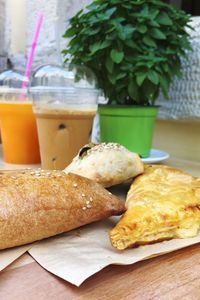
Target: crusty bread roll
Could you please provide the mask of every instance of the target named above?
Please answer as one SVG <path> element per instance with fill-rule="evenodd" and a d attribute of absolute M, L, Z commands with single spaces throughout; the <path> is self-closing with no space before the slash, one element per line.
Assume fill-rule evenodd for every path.
<path fill-rule="evenodd" d="M 124 203 L 106 190 L 100 185 L 86 178 L 73 174 L 66 174 L 61 171 L 28 170 L 24 171 L 0 172 L 0 249 L 3 249 L 21 245 L 62 233 L 86 224 L 114 215 L 119 215 L 125 211 Z"/>
<path fill-rule="evenodd" d="M 69 166 L 65 168 L 64 172 L 68 173 L 71 172 L 91 179 L 101 184 L 105 187 L 109 187 L 123 182 L 140 174 L 144 171 L 144 165 L 138 154 L 131 152 L 123 146 L 119 144 L 115 143 L 102 143 L 97 145 L 93 144 L 89 144 L 84 146 L 79 152 L 79 153 L 73 160 Z"/>

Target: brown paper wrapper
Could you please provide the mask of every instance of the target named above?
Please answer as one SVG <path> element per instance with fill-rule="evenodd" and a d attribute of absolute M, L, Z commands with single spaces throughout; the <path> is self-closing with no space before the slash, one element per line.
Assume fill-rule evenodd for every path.
<path fill-rule="evenodd" d="M 7 267 L 9 265 L 22 255 L 29 250 L 31 246 L 29 245 L 24 245 L 26 246 L 17 247 L 9 249 L 3 250 L 0 251 L 0 271 Z"/>
<path fill-rule="evenodd" d="M 4 269 L 7 266 L 27 251 L 28 251 L 35 260 L 43 267 L 47 270 L 65 280 L 77 286 L 79 286 L 88 278 L 105 267 L 111 264 L 126 265 L 135 263 L 145 259 L 160 255 L 180 249 L 200 242 L 200 233 L 197 237 L 188 239 L 176 239 L 159 243 L 139 247 L 122 251 L 115 250 L 111 245 L 109 240 L 108 233 L 115 224 L 118 218 L 110 218 L 110 219 L 85 226 L 79 229 L 29 245 L 6 250 L 0 251 L 0 270 Z"/>
<path fill-rule="evenodd" d="M 135 263 L 139 261 L 180 249 L 200 242 L 200 234 L 196 237 L 188 239 L 176 239 L 151 245 L 141 246 L 137 248 L 125 250 L 121 252 L 118 251 L 111 246 L 108 233 L 115 225 L 119 217 L 114 217 L 107 220 L 91 224 L 64 234 L 41 241 L 35 243 L 30 245 L 15 248 L 2 251 L 0 251 L 0 270 L 2 270 L 11 263 L 27 251 L 28 251 L 35 260 L 43 267 L 52 273 L 77 286 L 81 285 L 86 279 L 110 264 L 115 264 L 126 265 Z M 111 191 L 121 198 L 124 198 L 130 184 L 125 184 L 125 185 L 112 188 Z M 187 170 L 190 171 L 188 166 Z"/>

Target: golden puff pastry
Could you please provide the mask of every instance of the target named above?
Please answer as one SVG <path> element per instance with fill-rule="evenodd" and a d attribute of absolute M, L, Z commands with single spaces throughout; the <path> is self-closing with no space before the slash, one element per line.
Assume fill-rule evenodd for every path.
<path fill-rule="evenodd" d="M 145 173 L 137 177 L 132 184 L 127 196 L 126 205 L 127 210 L 118 223 L 110 232 L 110 239 L 113 246 L 120 250 L 132 247 L 132 246 L 146 244 L 174 238 L 187 238 L 196 236 L 200 227 L 200 180 L 190 175 L 171 167 L 159 165 L 145 167 Z"/>
<path fill-rule="evenodd" d="M 123 182 L 140 174 L 144 171 L 144 167 L 143 163 L 138 154 L 131 152 L 121 145 L 116 143 L 102 143 L 97 145 L 91 144 L 84 146 L 80 151 L 78 155 L 74 158 L 72 163 L 63 171 L 67 173 L 71 172 L 88 178 L 93 180 L 99 183 L 105 187 L 109 187 Z"/>

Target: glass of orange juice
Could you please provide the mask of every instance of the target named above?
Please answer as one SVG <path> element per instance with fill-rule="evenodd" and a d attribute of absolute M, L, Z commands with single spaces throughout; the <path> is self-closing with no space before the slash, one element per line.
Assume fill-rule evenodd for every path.
<path fill-rule="evenodd" d="M 0 122 L 1 134 L 3 149 L 3 155 L 4 159 L 7 163 L 20 164 L 33 164 L 40 163 L 40 156 L 38 139 L 37 132 L 36 122 L 35 117 L 32 110 L 32 103 L 29 99 L 26 91 L 19 88 L 0 87 Z"/>

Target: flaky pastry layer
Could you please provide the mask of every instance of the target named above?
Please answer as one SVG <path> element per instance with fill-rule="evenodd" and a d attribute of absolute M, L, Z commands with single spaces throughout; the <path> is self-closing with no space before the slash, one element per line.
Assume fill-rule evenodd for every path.
<path fill-rule="evenodd" d="M 188 238 L 197 235 L 200 225 L 200 180 L 177 169 L 166 166 L 158 165 L 147 166 L 144 173 L 135 179 L 128 193 L 126 203 L 127 211 L 116 226 L 110 233 L 110 238 L 113 246 L 120 250 L 139 245 L 175 238 Z"/>

